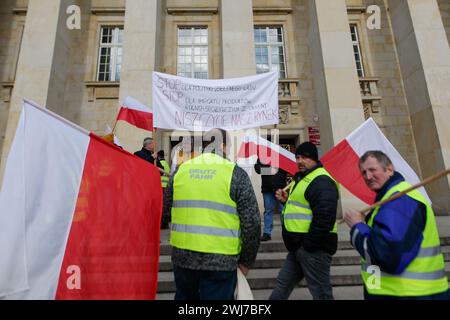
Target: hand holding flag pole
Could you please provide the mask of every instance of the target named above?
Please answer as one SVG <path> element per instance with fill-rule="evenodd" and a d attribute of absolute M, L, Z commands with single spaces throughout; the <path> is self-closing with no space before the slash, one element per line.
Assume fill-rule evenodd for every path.
<path fill-rule="evenodd" d="M 366 215 L 374 209 L 385 204 L 397 199 L 406 194 L 412 191 L 429 184 L 433 182 L 450 174 L 450 168 L 446 170 L 436 174 L 426 179 L 419 183 L 414 185 L 407 189 L 401 192 L 393 194 L 392 196 L 384 200 L 379 201 L 370 206 L 367 207 L 359 211 L 364 215 Z M 344 219 L 339 219 L 336 223 L 340 224 L 344 223 Z"/>
<path fill-rule="evenodd" d="M 287 185 L 283 190 L 283 192 L 288 192 L 295 182 L 293 181 Z"/>

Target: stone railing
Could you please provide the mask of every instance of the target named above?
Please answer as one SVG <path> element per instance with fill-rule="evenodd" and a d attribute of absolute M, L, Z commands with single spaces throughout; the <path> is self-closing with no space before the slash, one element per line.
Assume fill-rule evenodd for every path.
<path fill-rule="evenodd" d="M 375 114 L 379 113 L 380 103 L 382 98 L 379 94 L 378 88 L 378 84 L 379 78 L 372 78 L 366 77 L 364 78 L 359 78 L 361 95 L 364 108 L 364 112 L 366 119 L 374 115 Z"/>
<path fill-rule="evenodd" d="M 279 96 L 280 100 L 290 101 L 294 100 L 299 101 L 298 93 L 299 79 L 280 79 L 279 82 Z"/>
<path fill-rule="evenodd" d="M 300 101 L 299 94 L 299 79 L 293 78 L 286 79 L 279 79 L 279 87 L 278 91 L 280 107 L 280 124 L 288 124 L 290 114 L 298 114 Z"/>

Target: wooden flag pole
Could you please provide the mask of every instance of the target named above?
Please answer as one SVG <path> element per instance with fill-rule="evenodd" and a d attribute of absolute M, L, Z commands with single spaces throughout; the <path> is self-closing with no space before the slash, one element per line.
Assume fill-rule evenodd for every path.
<path fill-rule="evenodd" d="M 379 206 L 381 206 L 387 203 L 397 199 L 406 194 L 412 191 L 421 187 L 429 184 L 437 180 L 450 174 L 450 168 L 446 170 L 432 176 L 426 179 L 419 183 L 408 188 L 401 192 L 394 194 L 390 197 L 384 200 L 380 201 L 377 202 L 372 205 L 361 210 L 359 211 L 363 214 L 366 215 L 374 209 Z M 344 221 L 345 220 L 341 219 L 336 222 L 341 225 Z"/>
<path fill-rule="evenodd" d="M 115 131 L 118 121 L 116 118 L 112 131 L 112 134 L 115 134 Z"/>
<path fill-rule="evenodd" d="M 287 185 L 283 190 L 283 192 L 288 192 L 288 191 L 292 186 L 295 182 L 293 181 Z"/>

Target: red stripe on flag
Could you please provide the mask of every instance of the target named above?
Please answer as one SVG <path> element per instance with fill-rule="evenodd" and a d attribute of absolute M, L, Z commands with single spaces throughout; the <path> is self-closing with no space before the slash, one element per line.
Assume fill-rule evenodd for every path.
<path fill-rule="evenodd" d="M 152 131 L 154 130 L 153 125 L 153 114 L 151 113 L 141 111 L 122 107 L 117 118 L 117 121 L 122 120 L 127 122 L 137 127 L 145 130 Z"/>
<path fill-rule="evenodd" d="M 270 148 L 266 146 L 261 145 L 257 145 L 253 142 L 246 142 L 241 145 L 238 155 L 239 158 L 248 158 L 252 156 L 257 155 L 260 159 L 261 163 L 270 165 L 284 170 L 294 176 L 298 169 L 296 162 Z"/>
<path fill-rule="evenodd" d="M 345 140 L 344 140 L 336 146 L 321 158 L 321 162 L 328 172 L 341 184 L 348 190 L 357 197 L 368 204 L 373 204 L 376 194 L 368 188 L 363 178 L 359 169 L 359 157 L 352 148 L 350 144 Z"/>
<path fill-rule="evenodd" d="M 159 171 L 149 163 L 107 143 L 92 134 L 87 153 L 79 194 L 59 279 L 56 299 L 140 299 L 155 299 L 156 295 L 160 239 L 160 227 L 162 203 L 162 193 Z M 80 272 L 75 271 L 78 267 Z"/>

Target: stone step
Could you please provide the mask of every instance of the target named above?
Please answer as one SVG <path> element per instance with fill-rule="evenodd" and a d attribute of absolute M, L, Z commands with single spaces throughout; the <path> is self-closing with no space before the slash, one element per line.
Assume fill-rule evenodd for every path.
<path fill-rule="evenodd" d="M 361 286 L 362 282 L 360 274 L 360 265 L 352 265 L 350 266 L 331 266 L 331 282 L 333 287 L 346 286 Z M 279 272 L 280 268 L 271 268 L 269 269 L 252 269 L 248 275 L 247 279 L 252 290 L 265 289 L 273 289 L 276 284 L 276 278 Z M 175 291 L 174 277 L 172 272 L 160 272 L 158 275 L 158 286 L 157 293 L 169 293 Z M 446 264 L 446 269 L 447 277 L 450 277 L 450 264 Z M 305 284 L 304 280 L 300 282 L 299 287 L 304 287 Z"/>
<path fill-rule="evenodd" d="M 259 250 L 260 253 L 269 252 L 288 252 L 282 240 L 272 240 L 265 242 L 261 242 Z M 167 241 L 161 242 L 160 251 L 160 256 L 169 255 L 171 254 L 171 247 Z M 338 241 L 338 250 L 344 250 L 353 249 L 349 241 Z M 450 245 L 450 237 L 445 237 L 441 237 L 441 245 L 444 246 Z"/>
<path fill-rule="evenodd" d="M 287 253 L 285 252 L 259 252 L 253 269 L 276 268 L 281 268 L 286 257 Z M 357 251 L 353 249 L 347 250 L 339 250 L 333 257 L 332 264 L 333 266 L 356 265 L 360 265 L 360 257 Z M 159 266 L 159 271 L 162 272 L 172 271 L 172 265 L 170 256 L 165 255 L 160 257 Z M 450 246 L 443 246 L 442 251 L 444 255 L 445 261 L 450 261 Z"/>
<path fill-rule="evenodd" d="M 363 286 L 343 286 L 341 287 L 333 287 L 333 293 L 335 300 L 363 300 Z M 312 297 L 308 289 L 304 287 L 300 288 L 295 288 L 291 294 L 288 300 L 312 300 Z M 273 289 L 260 289 L 258 290 L 252 290 L 253 296 L 255 300 L 268 300 Z M 174 300 L 175 292 L 169 293 L 161 293 L 156 295 L 156 300 Z"/>

